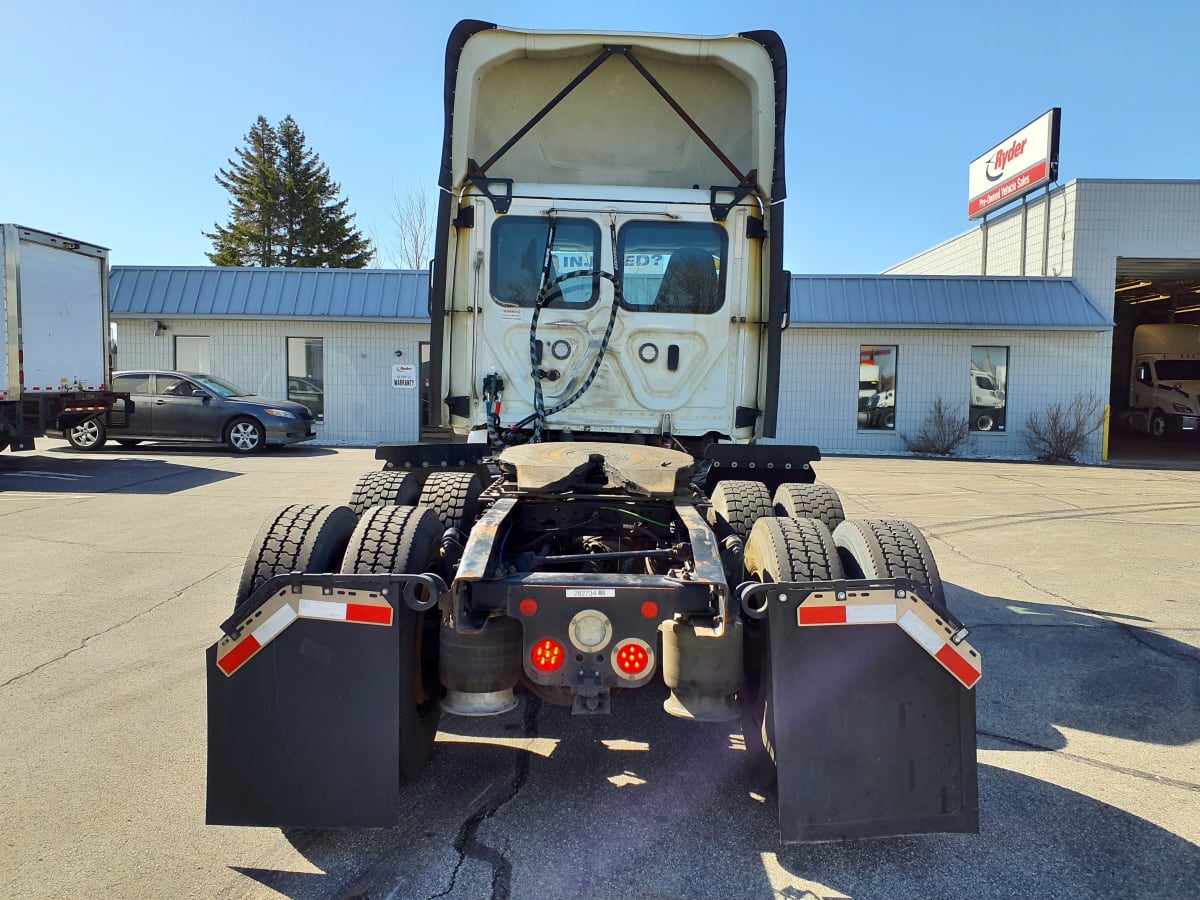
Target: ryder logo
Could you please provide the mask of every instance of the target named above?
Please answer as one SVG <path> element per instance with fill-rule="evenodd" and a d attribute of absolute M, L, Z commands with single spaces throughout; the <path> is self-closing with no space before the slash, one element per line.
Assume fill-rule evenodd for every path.
<path fill-rule="evenodd" d="M 1027 143 L 1027 138 L 1020 141 L 1014 140 L 1008 149 L 1001 148 L 993 159 L 989 161 L 985 171 L 985 176 L 988 181 L 994 182 L 1003 178 L 1006 166 L 1021 156 Z"/>

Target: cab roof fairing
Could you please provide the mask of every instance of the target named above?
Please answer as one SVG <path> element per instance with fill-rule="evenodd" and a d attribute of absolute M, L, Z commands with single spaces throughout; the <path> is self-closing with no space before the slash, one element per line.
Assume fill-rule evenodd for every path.
<path fill-rule="evenodd" d="M 447 45 L 444 138 L 439 187 L 455 193 L 467 180 L 469 158 L 481 164 L 504 144 L 607 47 L 627 47 L 744 174 L 754 169 L 763 201 L 774 205 L 786 197 L 783 136 L 786 101 L 786 57 L 781 39 L 772 30 L 717 37 L 695 37 L 636 33 L 519 31 L 476 20 L 464 20 L 453 29 Z M 737 180 L 627 60 L 604 61 L 548 114 L 552 126 L 540 124 L 509 149 L 488 175 L 521 181 L 685 188 L 732 184 Z"/>

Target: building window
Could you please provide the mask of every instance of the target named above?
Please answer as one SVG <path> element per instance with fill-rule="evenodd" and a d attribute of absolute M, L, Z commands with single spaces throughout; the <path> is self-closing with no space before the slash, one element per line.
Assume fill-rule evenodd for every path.
<path fill-rule="evenodd" d="M 209 336 L 197 336 L 177 335 L 174 340 L 175 360 L 175 370 L 211 374 L 210 341 Z"/>
<path fill-rule="evenodd" d="M 895 428 L 896 372 L 898 347 L 894 345 L 876 346 L 862 345 L 860 349 L 857 423 L 860 430 L 891 430 Z"/>
<path fill-rule="evenodd" d="M 974 346 L 971 353 L 969 408 L 969 422 L 971 431 L 1004 431 L 1006 422 L 1006 397 L 1008 358 L 1008 347 L 998 346 Z"/>
<path fill-rule="evenodd" d="M 323 420 L 324 413 L 323 398 L 323 338 L 294 338 L 288 337 L 287 342 L 287 398 L 307 406 L 318 421 Z"/>

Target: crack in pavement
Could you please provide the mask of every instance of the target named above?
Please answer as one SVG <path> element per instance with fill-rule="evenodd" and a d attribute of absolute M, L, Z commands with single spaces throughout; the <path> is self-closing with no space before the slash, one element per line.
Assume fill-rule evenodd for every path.
<path fill-rule="evenodd" d="M 55 657 L 41 663 L 29 670 L 19 674 L 0 684 L 0 688 L 4 688 L 37 672 L 46 667 L 63 660 L 88 646 L 93 641 L 129 624 L 171 602 L 198 585 L 231 568 L 226 564 L 178 590 L 163 600 L 137 613 L 129 618 L 83 638 L 79 645 Z"/>
<path fill-rule="evenodd" d="M 1034 590 L 1093 617 L 1097 620 L 1114 626 L 1135 642 L 1157 654 L 1179 661 L 1195 663 L 1200 663 L 1200 657 L 1185 653 L 1174 652 L 1155 645 L 1142 634 L 1140 629 L 1108 616 L 1074 601 L 1067 597 L 1033 583 L 1025 574 L 1006 564 L 978 560 L 960 548 L 951 543 L 941 534 L 931 531 L 926 531 L 927 535 L 949 548 L 951 552 L 975 565 L 992 567 L 1008 572 L 1019 581 Z"/>
<path fill-rule="evenodd" d="M 515 798 L 528 779 L 532 754 L 523 752 L 518 758 L 514 773 L 506 791 L 485 803 L 469 816 L 460 828 L 452 846 L 459 856 L 451 876 L 450 885 L 443 891 L 427 899 L 436 900 L 453 894 L 460 871 L 468 858 L 487 863 L 492 869 L 492 885 L 491 900 L 510 900 L 512 865 L 504 852 L 477 840 L 477 831 L 482 824 L 493 817 L 508 803 Z M 523 714 L 523 737 L 535 739 L 538 735 L 538 717 L 543 703 L 538 697 L 530 696 L 526 699 Z"/>
<path fill-rule="evenodd" d="M 1024 740 L 981 730 L 976 730 L 977 735 L 1017 746 L 1026 749 L 1046 752 L 1088 765 L 1160 784 L 1168 785 L 1192 792 L 1200 793 L 1200 785 L 1167 777 L 1098 760 Z"/>
<path fill-rule="evenodd" d="M 1043 522 L 1061 520 L 1074 520 L 1107 517 L 1115 518 L 1123 514 L 1146 514 L 1160 512 L 1179 512 L 1200 508 L 1200 503 L 1193 501 L 1171 501 L 1148 504 L 1128 504 L 1086 508 L 1076 507 L 1070 510 L 1038 510 L 1021 513 L 1009 513 L 943 522 L 935 526 L 944 533 L 953 532 L 958 533 L 1019 526 L 1033 522 Z M 1142 522 L 1141 525 L 1158 525 L 1159 523 Z M 1066 501 L 1060 501 L 1067 505 L 1074 506 Z"/>

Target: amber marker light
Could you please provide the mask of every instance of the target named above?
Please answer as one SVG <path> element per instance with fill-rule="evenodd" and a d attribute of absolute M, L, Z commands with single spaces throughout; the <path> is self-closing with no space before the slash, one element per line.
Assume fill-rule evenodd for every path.
<path fill-rule="evenodd" d="M 538 642 L 533 648 L 530 655 L 531 662 L 535 670 L 545 673 L 552 673 L 561 667 L 564 661 L 565 655 L 563 646 L 553 639 L 547 638 Z"/>

